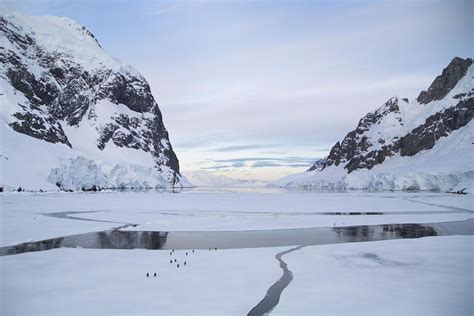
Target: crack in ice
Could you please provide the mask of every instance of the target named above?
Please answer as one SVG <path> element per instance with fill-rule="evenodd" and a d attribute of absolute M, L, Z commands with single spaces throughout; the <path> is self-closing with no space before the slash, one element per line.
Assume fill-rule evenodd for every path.
<path fill-rule="evenodd" d="M 250 311 L 247 315 L 250 316 L 266 315 L 270 313 L 275 307 L 279 302 L 282 293 L 285 288 L 290 284 L 293 279 L 293 275 L 292 271 L 288 269 L 287 263 L 282 259 L 283 256 L 291 252 L 298 250 L 306 246 L 301 245 L 297 247 L 281 252 L 275 255 L 275 257 L 279 262 L 280 267 L 283 271 L 283 275 L 275 283 L 271 285 L 266 294 L 264 298 L 254 307 Z"/>

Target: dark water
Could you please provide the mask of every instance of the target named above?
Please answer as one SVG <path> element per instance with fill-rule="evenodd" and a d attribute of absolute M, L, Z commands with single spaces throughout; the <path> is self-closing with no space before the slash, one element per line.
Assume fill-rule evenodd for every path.
<path fill-rule="evenodd" d="M 333 244 L 338 243 L 385 240 L 407 238 L 417 238 L 431 236 L 464 235 L 474 235 L 474 219 L 464 220 L 465 221 L 424 224 L 398 224 L 364 225 L 340 227 L 331 227 L 290 229 L 243 231 L 207 232 L 169 232 L 165 246 L 167 248 L 181 249 L 218 247 L 223 249 L 228 248 L 244 248 L 313 245 Z"/>
<path fill-rule="evenodd" d="M 221 249 L 238 248 L 246 248 L 334 244 L 338 243 L 372 241 L 433 236 L 474 235 L 474 218 L 462 221 L 424 224 L 399 224 L 365 225 L 338 227 L 267 230 L 243 231 L 226 231 L 212 232 L 206 231 L 178 232 L 136 231 L 126 231 L 118 229 L 59 237 L 40 241 L 30 242 L 0 248 L 0 256 L 20 254 L 27 252 L 41 251 L 64 247 L 69 248 L 120 249 L 205 249 L 217 247 Z"/>

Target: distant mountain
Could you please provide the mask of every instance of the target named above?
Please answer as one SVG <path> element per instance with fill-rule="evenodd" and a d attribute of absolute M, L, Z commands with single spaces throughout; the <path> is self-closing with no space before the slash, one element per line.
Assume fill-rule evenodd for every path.
<path fill-rule="evenodd" d="M 471 121 L 474 113 L 474 68 L 472 58 L 463 59 L 456 56 L 433 82 L 426 91 L 422 91 L 414 101 L 403 98 L 393 97 L 375 111 L 369 113 L 360 120 L 356 128 L 348 133 L 342 141 L 336 143 L 325 158 L 317 161 L 305 173 L 288 176 L 274 183 L 280 186 L 305 186 L 323 189 L 337 189 L 428 190 L 446 191 L 458 189 L 463 187 L 474 188 L 474 125 Z"/>
<path fill-rule="evenodd" d="M 226 176 L 221 175 L 217 175 L 204 171 L 197 170 L 199 171 L 184 171 L 183 174 L 185 176 L 192 186 L 199 187 L 217 187 L 240 186 L 254 186 L 263 185 L 263 183 L 259 181 L 249 180 L 244 180 L 236 179 Z"/>
<path fill-rule="evenodd" d="M 36 17 L 17 14 L 0 8 L 0 91 L 1 167 L 0 184 L 16 188 L 41 189 L 87 190 L 100 188 L 131 188 L 178 187 L 189 185 L 180 174 L 178 159 L 172 148 L 159 108 L 144 77 L 132 67 L 124 64 L 107 54 L 92 33 L 83 26 L 68 18 L 47 16 Z"/>

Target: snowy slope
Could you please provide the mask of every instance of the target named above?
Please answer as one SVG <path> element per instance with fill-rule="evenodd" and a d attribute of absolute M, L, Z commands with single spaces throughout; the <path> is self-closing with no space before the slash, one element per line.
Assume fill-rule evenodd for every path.
<path fill-rule="evenodd" d="M 435 80 L 427 91 L 423 91 L 417 99 L 411 101 L 392 96 L 383 106 L 362 118 L 356 129 L 348 133 L 343 141 L 336 143 L 326 158 L 319 160 L 304 173 L 291 175 L 277 181 L 273 184 L 280 186 L 310 187 L 318 189 L 359 189 L 382 190 L 423 190 L 446 191 L 468 188 L 471 193 L 474 188 L 474 125 L 471 121 L 474 113 L 474 67 L 471 59 L 455 58 Z"/>
<path fill-rule="evenodd" d="M 46 16 L 38 17 L 21 15 L 0 8 L 0 97 L 1 163 L 0 184 L 8 188 L 81 190 L 97 187 L 106 188 L 146 188 L 180 186 L 190 185 L 179 173 L 179 163 L 170 143 L 167 131 L 163 124 L 160 110 L 145 79 L 137 70 L 116 60 L 104 51 L 95 37 L 86 28 L 67 18 Z"/>

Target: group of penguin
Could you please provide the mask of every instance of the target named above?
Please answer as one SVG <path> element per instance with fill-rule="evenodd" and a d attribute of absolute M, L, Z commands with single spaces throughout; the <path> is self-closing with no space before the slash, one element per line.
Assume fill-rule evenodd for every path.
<path fill-rule="evenodd" d="M 179 262 L 178 264 L 177 261 L 176 257 L 174 260 L 175 261 L 171 260 L 170 259 L 170 264 L 173 264 L 173 262 L 175 263 L 177 263 L 177 264 L 177 268 L 179 268 L 180 267 Z M 171 252 L 170 251 L 170 256 L 172 256 L 172 255 L 175 251 L 173 248 Z M 192 253 L 196 252 L 195 251 L 193 248 Z M 185 266 L 187 264 L 185 260 L 184 263 Z M 186 252 L 186 256 L 188 256 L 188 252 Z"/>
<path fill-rule="evenodd" d="M 181 267 L 180 266 L 179 262 L 178 264 L 176 257 L 173 261 L 173 259 L 170 260 L 170 264 L 173 264 L 173 262 L 177 264 L 177 268 Z M 172 256 L 175 251 L 173 248 L 171 252 L 170 251 L 170 256 Z M 146 276 L 147 278 L 150 277 L 150 274 L 147 272 Z M 187 262 L 185 261 L 183 262 L 184 266 L 186 266 Z M 158 276 L 157 275 L 156 271 L 153 276 L 154 277 Z M 214 247 L 214 251 L 215 250 L 217 250 L 217 247 Z M 209 248 L 209 250 L 210 252 L 213 248 Z M 195 251 L 193 248 L 192 253 L 196 252 Z M 188 256 L 188 254 L 190 253 L 186 252 L 186 256 Z"/>

